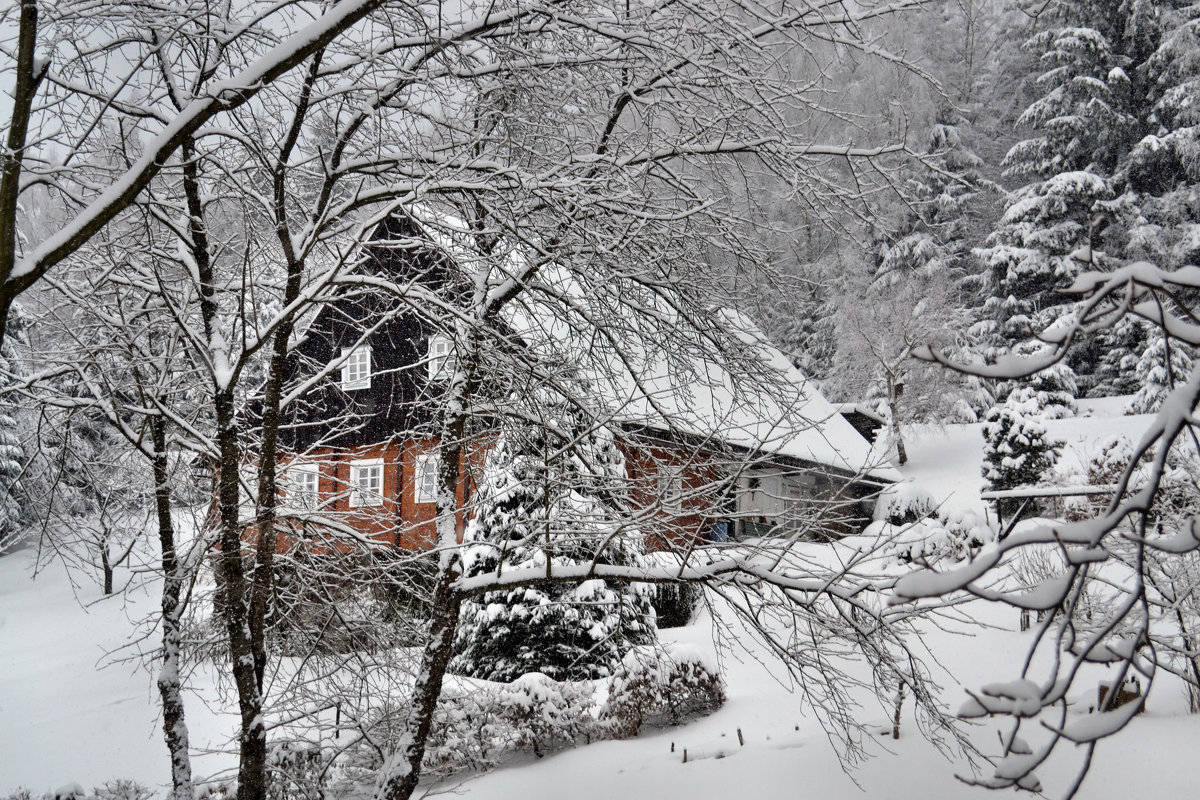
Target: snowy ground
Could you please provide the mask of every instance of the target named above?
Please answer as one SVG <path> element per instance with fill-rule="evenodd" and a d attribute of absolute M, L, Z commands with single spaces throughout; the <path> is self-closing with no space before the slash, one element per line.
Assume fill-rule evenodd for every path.
<path fill-rule="evenodd" d="M 723 653 L 730 700 L 718 713 L 681 728 L 644 733 L 634 740 L 599 743 L 512 766 L 450 786 L 472 800 L 608 799 L 614 797 L 687 797 L 699 800 L 795 798 L 799 797 L 946 800 L 995 795 L 965 786 L 953 776 L 968 765 L 949 761 L 921 737 L 911 716 L 905 719 L 900 740 L 869 740 L 873 757 L 849 773 L 840 769 L 827 738 L 798 694 L 757 660 L 757 651 Z M 74 588 L 59 569 L 50 569 L 31 581 L 32 550 L 0 558 L 0 794 L 21 786 L 45 792 L 72 780 L 90 787 L 121 776 L 160 786 L 168 779 L 152 675 L 130 649 L 119 650 L 135 623 L 155 610 L 153 594 L 135 588 L 124 597 L 101 600 L 96 586 L 82 582 Z M 1151 795 L 1164 798 L 1193 796 L 1200 781 L 1200 760 L 1185 756 L 1200 736 L 1200 718 L 1186 716 L 1181 686 L 1163 679 L 1156 684 L 1145 713 L 1114 742 L 1103 745 L 1080 797 L 1100 799 Z M 943 668 L 946 706 L 955 709 L 964 697 L 961 688 L 1011 678 L 1030 634 L 1016 632 L 1016 611 L 980 602 L 971 613 L 989 625 L 927 630 L 926 645 Z M 978 507 L 980 430 L 974 425 L 920 432 L 910 443 L 911 462 L 905 473 L 925 484 L 950 507 Z M 1050 433 L 1068 442 L 1067 459 L 1085 460 L 1098 440 L 1117 433 L 1136 438 L 1145 419 L 1119 416 L 1120 402 L 1102 401 L 1078 418 L 1051 423 Z M 187 710 L 194 743 L 201 748 L 221 747 L 234 728 L 208 673 L 194 672 Z M 1078 762 L 1069 754 L 1039 773 L 1050 796 L 1062 790 Z M 709 624 L 663 632 L 712 649 Z M 196 772 L 210 775 L 230 765 L 226 756 L 208 755 L 197 757 Z M 887 710 L 866 697 L 857 714 L 863 722 L 885 722 Z M 984 751 L 995 749 L 995 725 L 975 728 L 974 739 Z M 1091 688 L 1105 675 L 1099 667 L 1083 683 Z M 149 651 L 155 646 L 152 638 L 136 647 Z M 739 727 L 746 745 L 737 744 Z"/>

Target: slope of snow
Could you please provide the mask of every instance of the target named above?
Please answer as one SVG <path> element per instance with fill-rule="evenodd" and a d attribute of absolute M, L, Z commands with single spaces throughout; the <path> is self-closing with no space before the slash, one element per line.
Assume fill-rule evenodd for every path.
<path fill-rule="evenodd" d="M 152 664 L 140 654 L 153 652 L 159 635 L 140 622 L 155 610 L 158 600 L 146 587 L 132 587 L 122 596 L 103 597 L 97 586 L 84 577 L 75 587 L 60 565 L 54 563 L 33 579 L 34 550 L 28 548 L 0 557 L 0 744 L 0 796 L 20 786 L 47 792 L 68 781 L 78 781 L 90 788 L 113 778 L 131 777 L 153 786 L 167 783 L 170 775 Z M 223 745 L 236 729 L 236 717 L 213 712 L 224 707 L 210 677 L 201 670 L 191 677 L 193 692 L 185 699 L 193 743 L 203 749 Z M 198 773 L 227 766 L 228 759 L 201 757 L 196 763 Z M 140 634 L 147 638 L 130 646 L 129 640 Z"/>

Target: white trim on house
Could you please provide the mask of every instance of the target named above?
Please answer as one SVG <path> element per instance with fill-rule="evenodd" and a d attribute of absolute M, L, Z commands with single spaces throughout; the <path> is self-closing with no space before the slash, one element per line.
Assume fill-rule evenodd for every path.
<path fill-rule="evenodd" d="M 657 484 L 658 494 L 663 510 L 677 514 L 682 510 L 683 483 L 682 472 L 679 468 L 669 464 L 659 463 L 657 467 Z"/>
<path fill-rule="evenodd" d="M 300 462 L 288 465 L 284 474 L 285 502 L 288 507 L 299 510 L 315 511 L 318 507 L 320 502 L 320 492 L 319 488 L 320 472 L 319 464 L 305 462 Z"/>
<path fill-rule="evenodd" d="M 445 335 L 436 333 L 429 336 L 428 353 L 428 362 L 429 380 L 434 381 L 446 381 L 452 377 L 457 368 L 457 359 L 452 340 Z"/>
<path fill-rule="evenodd" d="M 344 361 L 341 372 L 341 388 L 348 391 L 370 388 L 372 375 L 371 362 L 371 349 L 369 345 L 364 344 L 354 348 L 343 348 L 341 354 Z"/>
<path fill-rule="evenodd" d="M 350 461 L 349 488 L 348 504 L 350 508 L 370 507 L 382 505 L 384 493 L 384 461 L 381 457 L 371 459 L 361 459 Z"/>
<path fill-rule="evenodd" d="M 439 457 L 435 451 L 416 455 L 414 462 L 414 502 L 420 504 L 436 503 L 440 484 L 438 479 Z"/>

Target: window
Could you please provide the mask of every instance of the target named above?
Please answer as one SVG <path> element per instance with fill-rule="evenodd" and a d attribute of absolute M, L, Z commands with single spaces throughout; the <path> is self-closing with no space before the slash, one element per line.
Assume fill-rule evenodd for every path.
<path fill-rule="evenodd" d="M 429 344 L 429 376 L 431 381 L 441 381 L 450 380 L 457 368 L 457 361 L 452 342 L 448 337 L 440 334 L 435 334 L 430 337 Z"/>
<path fill-rule="evenodd" d="M 382 505 L 383 499 L 383 459 L 367 459 L 350 462 L 350 484 L 349 505 L 352 508 Z"/>
<path fill-rule="evenodd" d="M 319 472 L 316 464 L 299 464 L 289 466 L 285 474 L 286 504 L 292 508 L 313 511 L 319 506 Z"/>
<path fill-rule="evenodd" d="M 414 491 L 416 503 L 435 503 L 440 486 L 438 471 L 439 467 L 439 458 L 436 452 L 418 455 L 415 462 Z"/>
<path fill-rule="evenodd" d="M 370 346 L 362 345 L 353 349 L 345 348 L 341 351 L 344 359 L 341 376 L 341 387 L 345 390 L 353 390 L 371 388 L 371 355 Z"/>
<path fill-rule="evenodd" d="M 657 475 L 658 493 L 664 510 L 677 513 L 681 510 L 683 489 L 682 475 L 678 470 L 660 464 Z"/>

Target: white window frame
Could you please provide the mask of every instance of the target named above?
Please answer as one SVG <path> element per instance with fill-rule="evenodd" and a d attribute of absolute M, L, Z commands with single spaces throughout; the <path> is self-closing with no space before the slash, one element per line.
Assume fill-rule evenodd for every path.
<path fill-rule="evenodd" d="M 682 512 L 683 486 L 683 478 L 681 470 L 660 463 L 657 470 L 657 484 L 658 494 L 664 510 L 676 514 Z"/>
<path fill-rule="evenodd" d="M 440 333 L 436 333 L 429 336 L 428 353 L 428 372 L 430 381 L 442 381 L 449 380 L 457 369 L 457 357 L 452 339 Z"/>
<path fill-rule="evenodd" d="M 370 388 L 372 375 L 371 350 L 369 345 L 364 344 L 354 348 L 343 348 L 341 353 L 344 360 L 341 372 L 341 388 L 348 391 Z"/>
<path fill-rule="evenodd" d="M 377 507 L 383 504 L 384 492 L 384 461 L 381 457 L 371 459 L 361 459 L 350 461 L 348 506 L 351 508 Z M 364 490 L 362 473 L 368 470 L 377 470 L 377 486 L 369 486 Z M 370 479 L 373 484 L 376 479 Z"/>
<path fill-rule="evenodd" d="M 316 511 L 320 503 L 320 470 L 318 465 L 313 463 L 298 463 L 287 466 L 285 474 L 286 503 L 288 507 L 300 510 Z"/>
<path fill-rule="evenodd" d="M 417 454 L 414 463 L 414 502 L 418 504 L 425 504 L 436 503 L 441 484 L 439 473 L 440 461 L 439 454 L 435 452 Z"/>

